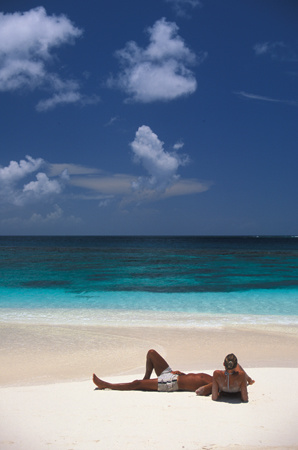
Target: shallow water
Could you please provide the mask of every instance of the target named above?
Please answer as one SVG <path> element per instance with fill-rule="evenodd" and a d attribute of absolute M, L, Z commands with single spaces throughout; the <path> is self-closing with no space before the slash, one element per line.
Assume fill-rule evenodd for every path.
<path fill-rule="evenodd" d="M 138 325 L 145 323 L 152 325 L 201 326 L 220 325 L 228 323 L 269 323 L 298 324 L 298 239 L 294 237 L 0 237 L 0 312 L 2 321 L 123 325 Z"/>

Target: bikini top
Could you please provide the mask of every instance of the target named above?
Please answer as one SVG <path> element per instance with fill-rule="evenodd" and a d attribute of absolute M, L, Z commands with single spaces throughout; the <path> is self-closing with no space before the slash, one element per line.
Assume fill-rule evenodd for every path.
<path fill-rule="evenodd" d="M 226 375 L 228 376 L 227 385 L 227 392 L 231 391 L 230 390 L 230 383 L 229 378 L 230 374 L 229 371 L 226 370 L 225 372 L 225 376 Z M 233 375 L 234 373 L 235 375 L 235 371 L 234 370 L 231 374 Z"/>

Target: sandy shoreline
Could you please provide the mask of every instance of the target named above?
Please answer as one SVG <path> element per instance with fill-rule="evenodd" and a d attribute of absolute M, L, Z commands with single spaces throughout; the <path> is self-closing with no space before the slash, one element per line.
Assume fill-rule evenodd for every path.
<path fill-rule="evenodd" d="M 39 450 L 44 448 L 63 449 L 158 449 L 162 448 L 181 449 L 209 449 L 298 448 L 297 407 L 298 386 L 296 382 L 298 375 L 297 330 L 278 326 L 265 329 L 261 327 L 245 327 L 230 329 L 195 329 L 181 330 L 150 328 L 128 328 L 24 325 L 1 323 L 0 328 L 1 355 L 0 404 L 0 449 L 10 449 Z M 221 368 L 222 360 L 226 353 L 233 351 L 256 382 L 249 390 L 249 403 L 213 402 L 210 397 L 203 398 L 187 392 L 168 394 L 164 393 L 99 391 L 95 390 L 91 378 L 92 372 L 111 381 L 128 381 L 132 379 L 142 377 L 146 351 L 153 347 L 160 351 L 174 369 L 212 373 L 215 368 Z"/>
<path fill-rule="evenodd" d="M 221 368 L 223 358 L 227 353 L 234 352 L 244 367 L 298 367 L 298 328 L 282 326 L 268 327 L 254 326 L 214 329 L 209 328 L 205 329 L 197 328 L 182 329 L 147 327 L 115 327 L 23 324 L 9 324 L 0 322 L 0 344 L 1 348 L 0 361 L 1 366 L 0 377 L 0 386 L 53 383 L 59 381 L 76 381 L 89 379 L 92 373 L 96 372 L 102 377 L 133 373 L 142 373 L 144 367 L 146 351 L 151 347 L 162 353 L 172 367 L 183 371 Z"/>

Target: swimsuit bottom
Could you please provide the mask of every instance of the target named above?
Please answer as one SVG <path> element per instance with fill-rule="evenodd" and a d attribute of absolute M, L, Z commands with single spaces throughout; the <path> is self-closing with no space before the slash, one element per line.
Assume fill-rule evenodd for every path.
<path fill-rule="evenodd" d="M 158 391 L 163 392 L 173 392 L 178 390 L 178 374 L 174 374 L 173 375 L 172 370 L 169 366 L 168 368 L 164 370 L 158 378 Z"/>

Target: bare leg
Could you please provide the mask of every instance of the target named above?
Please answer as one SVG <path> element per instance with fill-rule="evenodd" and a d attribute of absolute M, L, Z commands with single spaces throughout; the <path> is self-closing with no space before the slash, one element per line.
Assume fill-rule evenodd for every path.
<path fill-rule="evenodd" d="M 140 390 L 145 391 L 157 391 L 158 385 L 158 381 L 159 380 L 155 379 L 135 380 L 131 382 L 125 383 L 119 383 L 115 384 L 106 382 L 100 379 L 93 373 L 93 381 L 96 386 L 100 389 L 108 389 L 122 391 Z"/>
<path fill-rule="evenodd" d="M 167 363 L 161 355 L 156 351 L 152 349 L 151 349 L 147 352 L 146 363 L 146 372 L 145 370 L 144 380 L 149 379 L 154 369 L 157 376 L 159 376 L 165 369 L 169 367 L 168 363 Z"/>
<path fill-rule="evenodd" d="M 196 390 L 196 395 L 201 396 L 207 396 L 211 394 L 212 392 L 212 382 L 210 383 L 205 385 L 201 387 Z"/>

